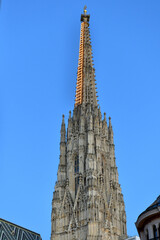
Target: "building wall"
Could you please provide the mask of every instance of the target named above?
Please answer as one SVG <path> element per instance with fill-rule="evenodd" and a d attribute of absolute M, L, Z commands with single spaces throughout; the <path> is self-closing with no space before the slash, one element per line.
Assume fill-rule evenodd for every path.
<path fill-rule="evenodd" d="M 160 240 L 160 196 L 158 196 L 156 200 L 143 212 L 141 213 L 137 219 L 136 224 L 135 222 L 141 240 L 158 239 Z"/>
<path fill-rule="evenodd" d="M 153 239 L 157 239 L 159 238 L 160 240 L 160 218 L 156 218 L 156 219 L 151 220 L 149 223 L 145 224 L 143 231 L 140 232 L 140 238 L 143 240 Z"/>

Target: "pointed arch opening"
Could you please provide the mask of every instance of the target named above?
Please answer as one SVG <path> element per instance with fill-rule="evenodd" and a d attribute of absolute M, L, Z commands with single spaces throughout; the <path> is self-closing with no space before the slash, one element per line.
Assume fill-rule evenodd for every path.
<path fill-rule="evenodd" d="M 76 154 L 74 160 L 74 171 L 75 173 L 79 173 L 79 158 L 78 154 Z"/>

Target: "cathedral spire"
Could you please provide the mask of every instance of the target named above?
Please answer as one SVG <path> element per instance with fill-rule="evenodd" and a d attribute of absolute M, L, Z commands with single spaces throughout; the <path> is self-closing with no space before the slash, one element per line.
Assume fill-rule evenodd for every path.
<path fill-rule="evenodd" d="M 95 70 L 93 66 L 92 50 L 90 38 L 89 23 L 90 16 L 91 15 L 87 14 L 86 5 L 84 8 L 84 14 L 81 14 L 81 30 L 80 37 L 79 58 L 78 65 L 77 80 L 76 93 L 75 106 L 81 105 L 83 103 L 85 104 L 90 103 L 96 105 L 97 105 L 97 100 L 95 82 Z"/>
<path fill-rule="evenodd" d="M 109 239 L 113 240 L 126 239 L 126 219 L 124 202 L 123 197 L 118 179 L 118 173 L 116 165 L 111 118 L 109 118 L 109 122 L 107 126 L 106 113 L 103 119 L 100 108 L 97 104 L 95 77 L 92 58 L 92 54 L 89 29 L 89 23 L 90 15 L 88 15 L 85 6 L 84 12 L 81 16 L 81 24 L 80 47 L 77 80 L 77 85 L 75 105 L 73 113 L 69 112 L 68 125 L 66 130 L 64 115 L 62 117 L 60 148 L 60 158 L 58 170 L 57 179 L 53 196 L 52 207 L 52 225 L 51 240 L 62 240 L 67 239 L 71 240 L 76 239 L 83 240 L 85 239 L 90 240 L 94 239 L 103 240 Z"/>

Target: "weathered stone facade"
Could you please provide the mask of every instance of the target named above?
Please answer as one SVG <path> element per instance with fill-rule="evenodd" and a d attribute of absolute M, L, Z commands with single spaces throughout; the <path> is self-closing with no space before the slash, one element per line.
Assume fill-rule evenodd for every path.
<path fill-rule="evenodd" d="M 102 117 L 100 108 L 97 102 L 95 76 L 95 71 L 93 67 L 92 53 L 91 48 L 89 29 L 89 15 L 86 15 L 86 9 L 84 13 L 81 17 L 81 34 L 80 51 L 78 71 L 77 82 L 76 103 L 73 112 L 73 116 L 69 113 L 67 133 L 66 130 L 64 116 L 63 116 L 61 128 L 60 153 L 60 161 L 58 171 L 57 181 L 55 185 L 55 190 L 53 194 L 52 209 L 52 215 L 51 219 L 52 223 L 51 236 L 51 240 L 69 240 L 73 239 L 82 240 L 97 240 L 110 239 L 117 240 L 126 237 L 126 218 L 125 207 L 120 185 L 118 179 L 118 174 L 115 159 L 113 136 L 113 132 L 111 122 L 111 118 L 109 118 L 109 126 L 107 126 L 106 114 Z"/>

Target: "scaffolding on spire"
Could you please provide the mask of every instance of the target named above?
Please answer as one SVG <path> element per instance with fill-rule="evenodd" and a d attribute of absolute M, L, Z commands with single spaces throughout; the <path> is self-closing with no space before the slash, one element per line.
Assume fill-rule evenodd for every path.
<path fill-rule="evenodd" d="M 76 94 L 75 99 L 75 106 L 81 105 L 83 103 L 91 103 L 95 105 L 97 105 L 97 100 L 95 82 L 95 70 L 93 66 L 92 48 L 91 45 L 89 27 L 89 23 L 90 15 L 87 14 L 86 5 L 84 8 L 84 14 L 81 14 L 81 28 L 80 37 L 79 58 L 78 64 L 77 79 Z"/>

